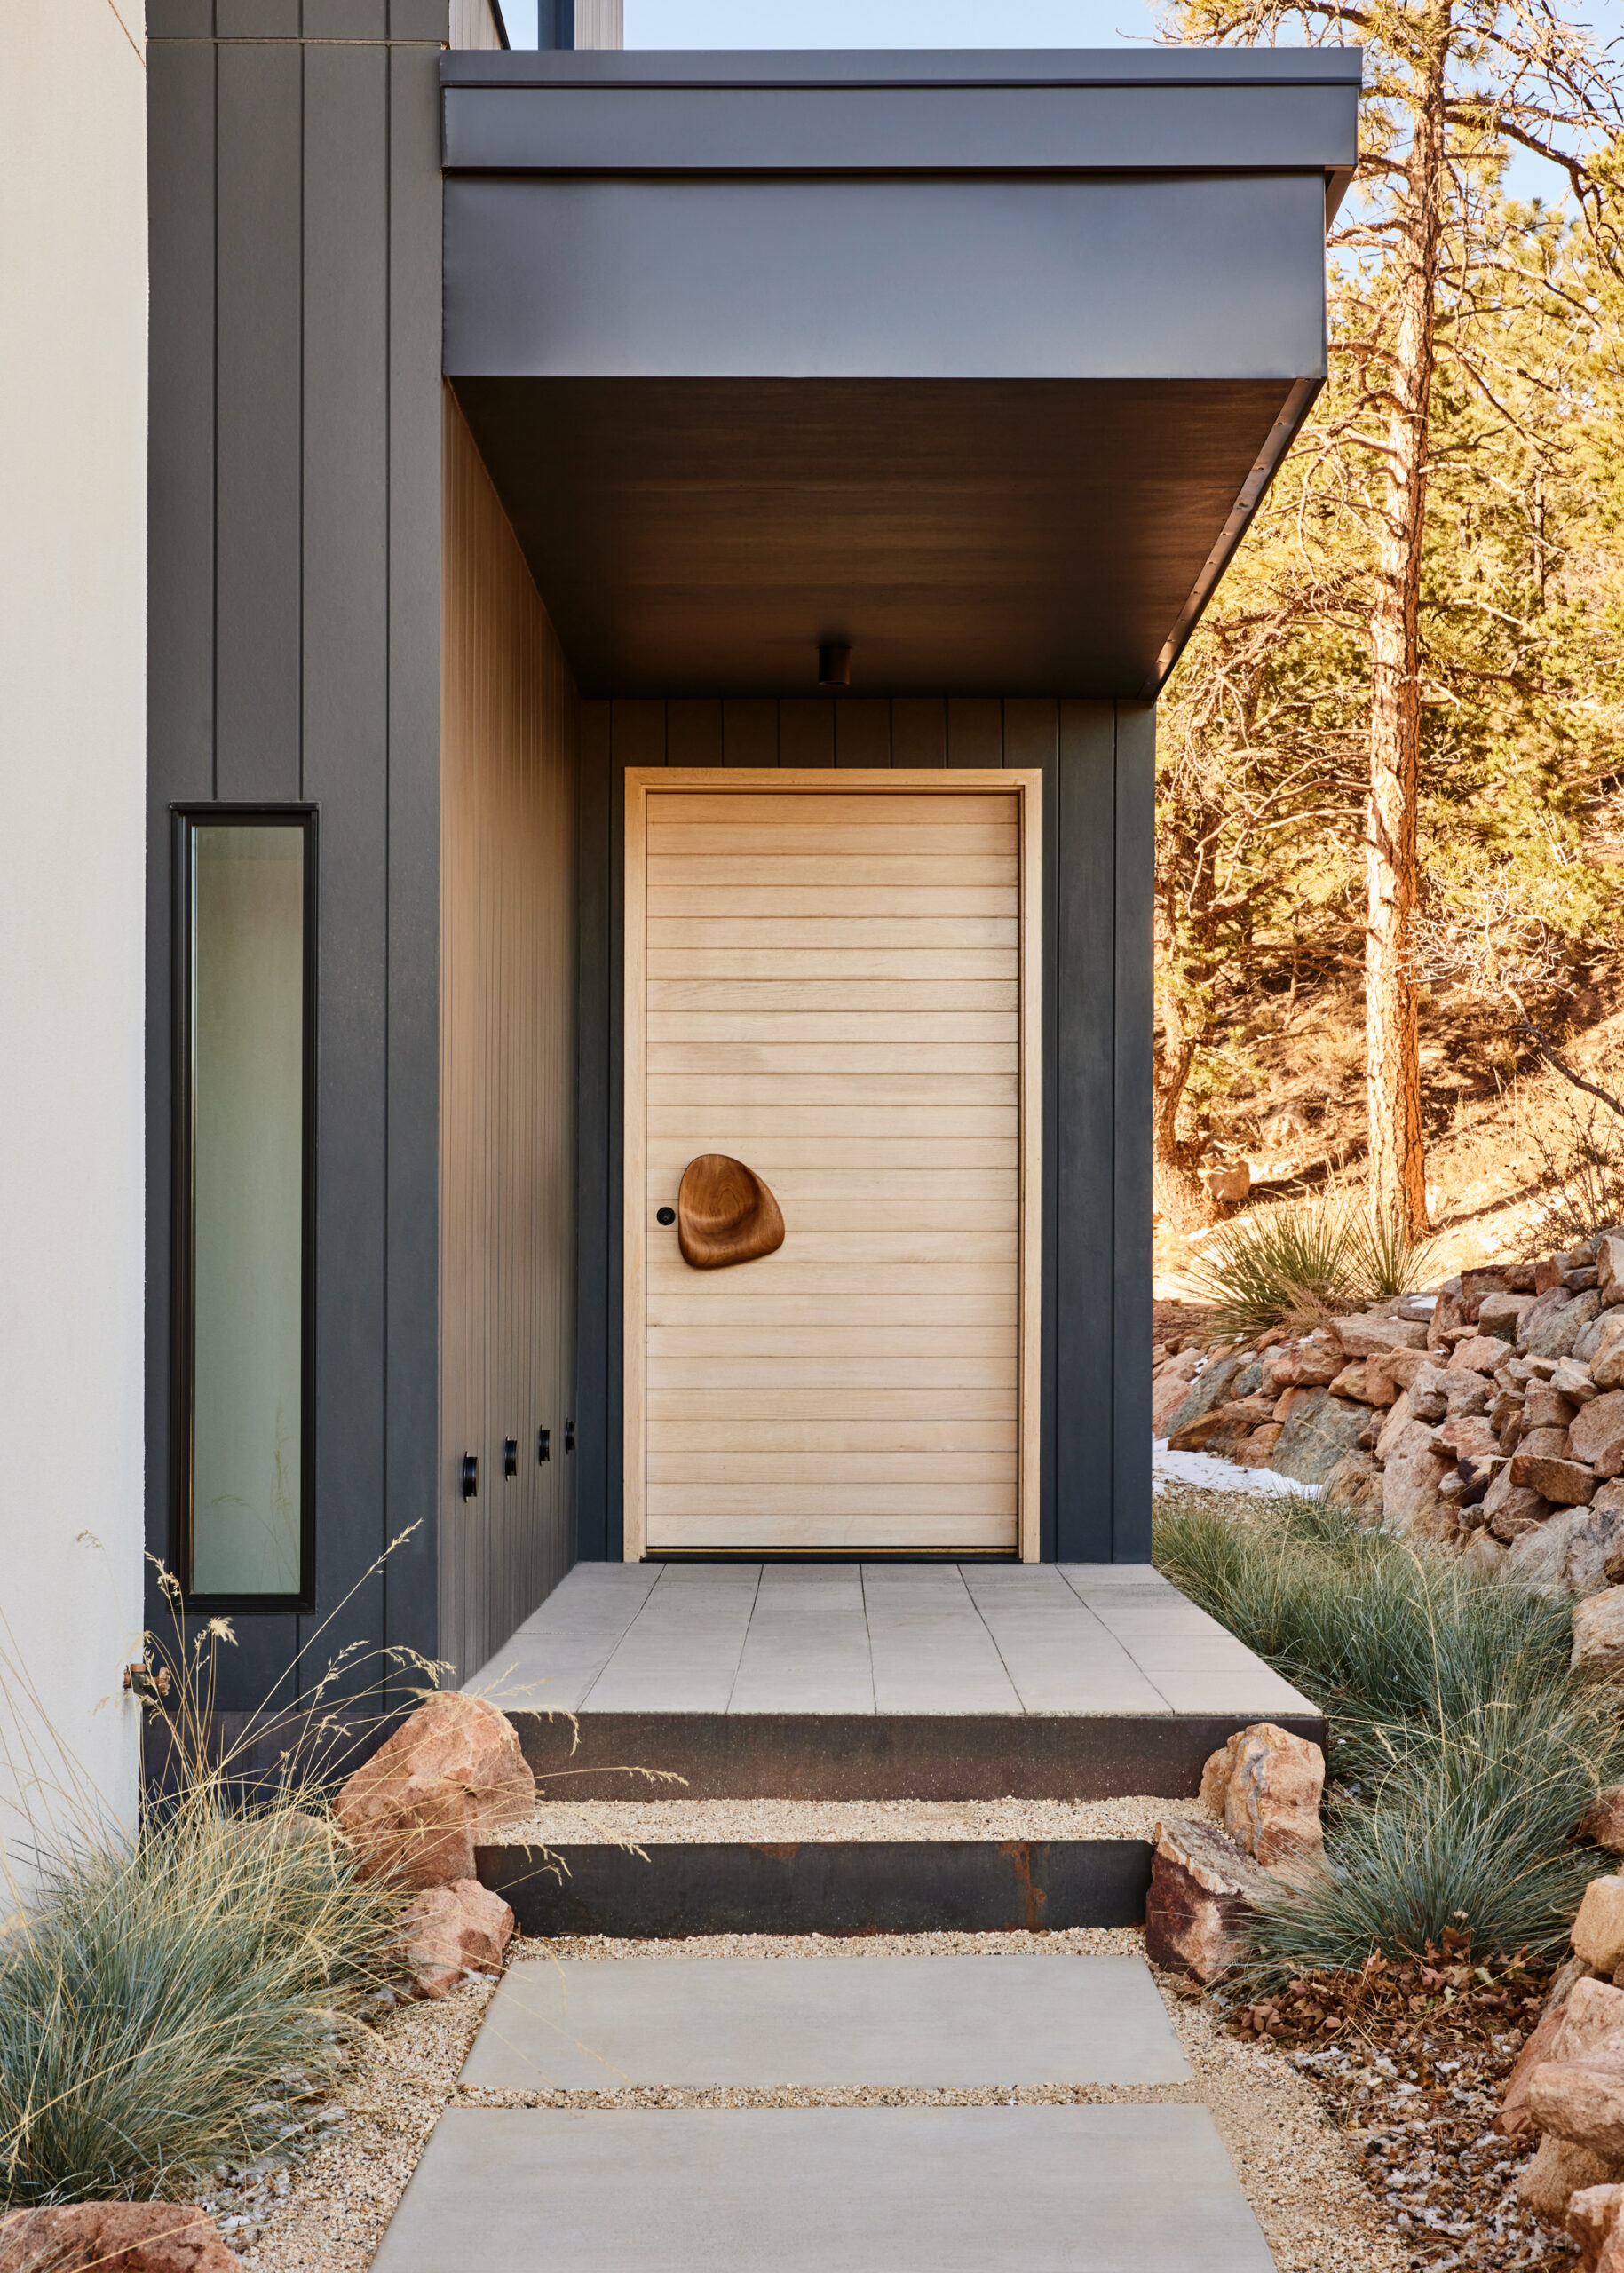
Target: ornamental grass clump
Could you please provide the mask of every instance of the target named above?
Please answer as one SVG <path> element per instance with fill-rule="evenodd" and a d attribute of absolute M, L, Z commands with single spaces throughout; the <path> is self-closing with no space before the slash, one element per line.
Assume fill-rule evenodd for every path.
<path fill-rule="evenodd" d="M 175 1580 L 158 1571 L 175 1622 L 171 1641 L 145 1635 L 140 1673 L 162 1766 L 134 1826 L 121 1821 L 57 1733 L 14 1641 L 0 1618 L 0 1785 L 10 1804 L 4 1865 L 12 1914 L 0 1924 L 0 2201 L 20 2206 L 108 2198 L 186 2199 L 213 2164 L 295 2150 L 303 2126 L 293 2106 L 341 2056 L 353 2008 L 398 1968 L 398 1896 L 383 1875 L 364 1881 L 325 1798 L 349 1739 L 334 1696 L 341 1683 L 346 1713 L 379 1687 L 365 1659 L 373 1655 L 394 1683 L 441 1670 L 410 1652 L 344 1651 L 293 1709 L 255 1716 L 256 1754 L 221 1740 L 215 1698 L 219 1653 L 235 1641 L 228 1622 L 215 1617 L 189 1635 Z M 12 1857 L 31 1864 L 26 1886 L 12 1878 Z"/>
<path fill-rule="evenodd" d="M 216 2160 L 252 2158 L 298 2127 L 287 2105 L 289 2084 L 331 2063 L 345 2008 L 383 1977 L 392 1905 L 383 1889 L 358 1881 L 345 1844 L 324 1821 L 302 1813 L 290 1789 L 247 1816 L 231 1810 L 216 1779 L 207 1778 L 148 1817 L 138 1842 L 86 1824 L 41 1860 L 42 1889 L 0 1948 L 0 2196 L 16 2204 L 186 2195 Z"/>
<path fill-rule="evenodd" d="M 1571 1626 L 1568 1604 L 1375 1530 L 1319 1501 L 1289 1500 L 1240 1523 L 1186 1506 L 1158 1523 L 1156 1562 L 1182 1588 L 1327 1710 L 1330 1730 L 1327 1870 L 1254 1921 L 1258 1960 L 1265 1973 L 1314 1968 L 1358 1968 L 1374 1951 L 1398 1960 L 1465 1931 L 1479 1951 L 1553 1952 L 1564 1944 L 1583 1886 L 1604 1864 L 1596 1849 L 1578 1843 L 1574 1828 L 1600 1786 L 1624 1774 L 1618 1714 L 1596 1690 L 1574 1684 L 1568 1672 Z"/>
<path fill-rule="evenodd" d="M 1371 1214 L 1357 1194 L 1335 1193 L 1261 1207 L 1219 1227 L 1189 1271 L 1192 1280 L 1212 1307 L 1216 1327 L 1251 1342 L 1270 1331 L 1312 1324 L 1336 1311 L 1394 1299 L 1416 1287 L 1432 1243 L 1414 1238 L 1392 1214 Z"/>

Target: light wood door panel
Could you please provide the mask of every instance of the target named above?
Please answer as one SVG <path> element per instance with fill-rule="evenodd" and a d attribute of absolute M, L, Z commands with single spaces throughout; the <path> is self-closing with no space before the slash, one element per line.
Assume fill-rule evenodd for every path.
<path fill-rule="evenodd" d="M 627 773 L 626 1353 L 626 1551 L 1036 1552 L 1038 775 L 1014 772 L 796 773 L 652 769 Z M 658 1224 L 691 1159 L 708 1151 L 741 1158 L 773 1192 L 787 1224 L 781 1249 L 732 1269 L 696 1271 L 682 1262 L 675 1228 Z"/>

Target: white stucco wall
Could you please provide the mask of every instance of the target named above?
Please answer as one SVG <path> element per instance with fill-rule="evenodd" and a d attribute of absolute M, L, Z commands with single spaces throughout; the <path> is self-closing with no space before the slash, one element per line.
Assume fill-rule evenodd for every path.
<path fill-rule="evenodd" d="M 142 1437 L 143 857 L 147 325 L 145 99 L 141 12 L 131 0 L 7 0 L 0 15 L 0 299 L 6 347 L 0 360 L 0 1833 L 15 1866 L 29 1843 L 17 1814 L 19 1778 L 41 1778 L 31 1810 L 49 1816 L 66 1767 L 21 1690 L 28 1685 L 88 1787 L 128 1818 L 136 1798 L 138 1710 L 119 1685 L 140 1627 Z"/>

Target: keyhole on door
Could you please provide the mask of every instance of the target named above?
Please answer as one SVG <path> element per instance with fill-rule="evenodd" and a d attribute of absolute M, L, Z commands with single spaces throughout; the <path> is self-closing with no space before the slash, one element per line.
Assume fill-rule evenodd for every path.
<path fill-rule="evenodd" d="M 676 1210 L 669 1207 L 662 1207 L 657 1212 L 656 1221 L 662 1226 L 668 1227 L 677 1221 Z"/>

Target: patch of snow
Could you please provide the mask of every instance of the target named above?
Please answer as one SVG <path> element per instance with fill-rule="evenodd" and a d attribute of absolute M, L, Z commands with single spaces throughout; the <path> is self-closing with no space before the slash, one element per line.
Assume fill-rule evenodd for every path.
<path fill-rule="evenodd" d="M 1165 1439 L 1153 1439 L 1153 1491 L 1159 1493 L 1176 1484 L 1228 1492 L 1245 1492 L 1263 1495 L 1319 1496 L 1321 1487 L 1295 1480 L 1271 1469 L 1245 1466 L 1199 1452 L 1170 1450 Z"/>

